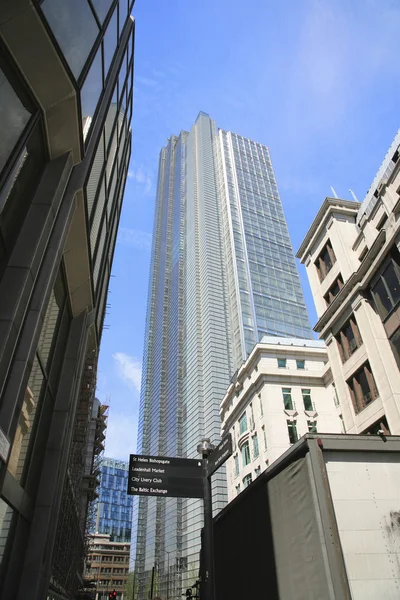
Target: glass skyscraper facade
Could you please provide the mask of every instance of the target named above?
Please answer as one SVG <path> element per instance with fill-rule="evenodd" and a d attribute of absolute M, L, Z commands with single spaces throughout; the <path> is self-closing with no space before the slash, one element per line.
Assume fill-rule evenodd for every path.
<path fill-rule="evenodd" d="M 205 436 L 218 444 L 220 437 L 219 405 L 232 376 L 261 338 L 266 335 L 313 338 L 268 148 L 232 133 L 217 129 L 213 120 L 205 113 L 200 113 L 192 129 L 171 138 L 160 154 L 144 352 L 138 443 L 138 451 L 142 453 L 195 458 L 199 441 Z M 202 502 L 198 500 L 147 498 L 134 499 L 132 550 L 140 600 L 146 598 L 152 567 L 157 566 L 159 595 L 179 599 L 184 588 L 193 584 L 198 574 L 202 512 Z M 226 502 L 225 470 L 221 469 L 213 477 L 213 507 L 218 512 Z"/>
<path fill-rule="evenodd" d="M 128 463 L 110 458 L 103 458 L 101 462 L 100 471 L 100 485 L 98 491 L 98 498 L 96 510 L 95 533 L 110 535 L 110 541 L 117 542 L 131 542 L 132 510 L 132 496 L 128 496 L 127 492 L 128 478 Z"/>

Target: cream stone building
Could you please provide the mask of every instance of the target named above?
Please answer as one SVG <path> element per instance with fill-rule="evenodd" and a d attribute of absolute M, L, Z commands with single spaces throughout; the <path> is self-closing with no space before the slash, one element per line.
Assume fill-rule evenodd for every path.
<path fill-rule="evenodd" d="M 325 346 L 322 341 L 266 336 L 256 345 L 248 358 L 236 373 L 221 403 L 222 436 L 232 433 L 234 453 L 227 461 L 228 501 L 230 501 L 303 435 L 309 432 L 343 433 L 343 427 Z"/>
<path fill-rule="evenodd" d="M 363 202 L 359 203 L 335 198 L 326 198 L 304 239 L 296 256 L 305 264 L 319 319 L 314 329 L 326 343 L 329 359 L 347 433 L 376 433 L 380 430 L 394 434 L 400 433 L 400 242 L 400 165 L 399 156 L 400 134 L 399 130 Z"/>

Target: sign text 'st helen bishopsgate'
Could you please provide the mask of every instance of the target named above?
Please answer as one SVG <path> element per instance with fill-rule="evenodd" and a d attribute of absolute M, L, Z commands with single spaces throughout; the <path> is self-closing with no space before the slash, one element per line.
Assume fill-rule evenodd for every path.
<path fill-rule="evenodd" d="M 170 497 L 204 498 L 202 460 L 140 455 L 130 455 L 128 487 L 128 494 L 135 495 Z"/>

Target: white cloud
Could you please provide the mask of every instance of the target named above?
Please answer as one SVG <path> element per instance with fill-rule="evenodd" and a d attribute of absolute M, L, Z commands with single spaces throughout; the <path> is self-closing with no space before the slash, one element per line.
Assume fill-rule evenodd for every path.
<path fill-rule="evenodd" d="M 151 87 L 155 87 L 157 85 L 157 81 L 155 79 L 143 77 L 141 76 L 136 76 L 135 79 L 136 82 L 143 85 Z"/>
<path fill-rule="evenodd" d="M 137 414 L 129 412 L 114 412 L 113 408 L 111 405 L 106 433 L 105 450 L 105 456 L 121 460 L 129 460 L 129 454 L 136 453 L 137 427 Z"/>
<path fill-rule="evenodd" d="M 302 17 L 298 25 L 299 36 L 295 42 L 295 54 L 287 74 L 287 88 L 286 93 L 288 114 L 285 120 L 289 128 L 295 131 L 303 128 L 308 138 L 312 139 L 310 132 L 317 130 L 324 131 L 329 128 L 334 128 L 358 99 L 363 90 L 374 81 L 382 81 L 386 73 L 394 75 L 391 70 L 396 67 L 387 58 L 396 46 L 400 21 L 400 4 L 391 0 L 367 0 L 359 3 L 333 2 L 327 2 L 323 0 L 308 0 L 305 4 L 307 10 L 302 11 Z"/>
<path fill-rule="evenodd" d="M 128 178 L 133 180 L 139 184 L 145 186 L 144 191 L 145 195 L 149 195 L 152 190 L 153 181 L 151 173 L 146 172 L 143 167 L 140 166 L 136 169 L 132 168 L 128 170 Z"/>
<path fill-rule="evenodd" d="M 113 357 L 116 362 L 117 366 L 118 373 L 121 378 L 131 386 L 138 392 L 140 392 L 141 380 L 141 372 L 142 370 L 140 361 L 133 357 L 121 352 L 113 353 Z"/>
<path fill-rule="evenodd" d="M 140 250 L 150 250 L 151 246 L 152 239 L 152 235 L 149 233 L 144 231 L 121 227 L 118 232 L 117 243 L 134 248 Z"/>

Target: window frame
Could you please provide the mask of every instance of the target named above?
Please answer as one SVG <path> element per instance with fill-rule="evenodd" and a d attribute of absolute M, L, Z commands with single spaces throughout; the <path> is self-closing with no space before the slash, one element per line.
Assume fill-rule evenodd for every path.
<path fill-rule="evenodd" d="M 289 388 L 282 388 L 281 387 L 284 406 L 284 410 L 294 410 L 294 402 L 292 396 L 292 389 L 291 387 Z M 289 405 L 290 403 L 290 406 L 285 406 L 287 401 Z M 287 398 L 289 395 L 289 399 Z"/>
<path fill-rule="evenodd" d="M 247 414 L 245 410 L 241 416 L 238 420 L 239 426 L 239 434 L 240 436 L 245 433 L 248 429 L 247 418 Z M 244 422 L 244 427 L 242 430 L 242 425 Z"/>
<path fill-rule="evenodd" d="M 355 315 L 354 312 L 344 324 L 335 336 L 339 351 L 340 356 L 343 364 L 364 344 L 360 333 Z M 350 330 L 352 334 L 352 338 L 350 340 L 348 334 Z M 354 347 L 352 347 L 352 340 L 355 342 Z"/>
<path fill-rule="evenodd" d="M 386 261 L 382 265 L 380 271 L 372 281 L 370 288 L 371 297 L 376 310 L 383 323 L 387 320 L 394 310 L 398 308 L 400 304 L 400 298 L 395 302 L 394 302 L 391 290 L 386 282 L 384 275 L 391 266 L 400 286 L 400 257 L 396 248 L 392 248 L 389 256 Z M 391 307 L 388 311 L 381 301 L 377 302 L 377 297 L 381 299 L 375 290 L 379 284 L 383 286 L 388 296 Z M 382 307 L 387 310 L 386 314 L 383 314 Z"/>
<path fill-rule="evenodd" d="M 330 239 L 328 239 L 318 256 L 314 263 L 317 271 L 320 282 L 322 283 L 329 273 L 336 262 L 336 257 L 331 244 Z M 330 264 L 329 268 L 327 268 L 326 257 L 329 257 Z"/>
<path fill-rule="evenodd" d="M 328 308 L 339 294 L 344 286 L 344 282 L 341 274 L 340 272 L 332 284 L 324 295 L 324 299 L 326 303 L 326 304 Z M 337 286 L 338 290 L 335 294 L 333 292 L 336 288 Z"/>
<path fill-rule="evenodd" d="M 288 419 L 287 422 L 287 427 L 289 439 L 289 442 L 291 445 L 297 442 L 299 439 L 297 428 L 297 420 L 292 420 Z M 293 440 L 292 442 L 292 438 L 293 436 Z"/>
<path fill-rule="evenodd" d="M 379 391 L 377 387 L 369 361 L 367 359 L 346 381 L 355 414 L 359 414 L 363 410 L 379 397 Z M 365 394 L 363 387 L 363 383 L 366 383 L 369 391 Z"/>
<path fill-rule="evenodd" d="M 249 473 L 243 477 L 242 482 L 245 489 L 250 486 L 253 481 L 252 477 L 252 473 Z"/>
<path fill-rule="evenodd" d="M 251 457 L 249 441 L 247 440 L 246 440 L 241 449 L 241 453 L 242 463 L 243 468 L 247 466 L 251 463 Z"/>
<path fill-rule="evenodd" d="M 306 411 L 310 412 L 315 410 L 311 395 L 311 388 L 301 388 L 302 398 L 304 409 Z M 307 396 L 309 399 L 310 405 L 310 409 L 306 407 L 306 400 Z"/>

